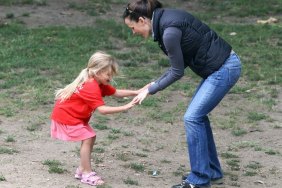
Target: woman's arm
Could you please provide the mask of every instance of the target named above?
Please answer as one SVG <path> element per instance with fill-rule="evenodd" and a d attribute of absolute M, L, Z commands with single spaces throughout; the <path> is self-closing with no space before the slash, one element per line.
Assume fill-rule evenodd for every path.
<path fill-rule="evenodd" d="M 163 36 L 163 41 L 166 49 L 168 53 L 169 61 L 171 66 L 166 72 L 166 73 L 156 80 L 154 84 L 150 87 L 149 88 L 149 92 L 150 94 L 154 94 L 159 91 L 164 89 L 173 83 L 181 78 L 184 74 L 184 68 L 185 68 L 183 56 L 181 47 L 181 43 L 182 31 L 179 29 L 174 27 L 170 27 L 166 29 L 165 30 Z"/>

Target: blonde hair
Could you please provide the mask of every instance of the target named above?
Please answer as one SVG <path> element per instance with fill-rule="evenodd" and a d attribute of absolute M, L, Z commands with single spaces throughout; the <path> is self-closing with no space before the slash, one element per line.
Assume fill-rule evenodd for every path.
<path fill-rule="evenodd" d="M 55 100 L 61 99 L 59 100 L 63 101 L 69 98 L 76 90 L 76 89 L 89 79 L 95 77 L 93 76 L 97 76 L 97 73 L 107 71 L 112 75 L 116 75 L 118 71 L 118 65 L 115 60 L 112 56 L 101 51 L 97 51 L 97 52 L 93 54 L 90 58 L 88 62 L 87 68 L 83 69 L 78 76 L 74 81 L 63 88 L 64 89 L 59 89 L 55 91 Z"/>

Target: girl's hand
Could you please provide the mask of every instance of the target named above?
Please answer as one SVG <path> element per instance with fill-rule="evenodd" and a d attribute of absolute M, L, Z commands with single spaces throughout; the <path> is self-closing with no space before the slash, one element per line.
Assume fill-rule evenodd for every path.
<path fill-rule="evenodd" d="M 146 89 L 145 89 L 134 98 L 133 101 L 136 103 L 134 104 L 138 103 L 141 104 L 144 99 L 146 98 L 149 93 L 149 91 L 147 87 Z"/>
<path fill-rule="evenodd" d="M 131 108 L 137 104 L 137 102 L 133 99 L 132 101 L 125 105 L 126 109 L 127 110 Z"/>

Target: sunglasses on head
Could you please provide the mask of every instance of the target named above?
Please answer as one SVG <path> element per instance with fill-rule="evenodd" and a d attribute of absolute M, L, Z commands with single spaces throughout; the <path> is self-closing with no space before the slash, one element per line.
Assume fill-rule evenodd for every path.
<path fill-rule="evenodd" d="M 145 17 L 141 15 L 141 14 L 134 11 L 129 8 L 129 3 L 124 12 L 124 16 L 122 17 L 126 17 L 130 16 L 132 18 L 138 19 L 139 17 L 143 17 L 143 18 Z"/>

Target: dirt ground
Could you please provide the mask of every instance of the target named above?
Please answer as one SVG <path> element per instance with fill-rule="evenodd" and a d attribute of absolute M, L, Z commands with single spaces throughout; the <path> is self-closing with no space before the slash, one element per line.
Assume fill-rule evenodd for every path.
<path fill-rule="evenodd" d="M 132 137 L 125 137 L 107 146 L 105 153 L 97 156 L 103 158 L 103 162 L 95 166 L 96 171 L 103 177 L 107 183 L 105 187 L 121 188 L 125 187 L 162 188 L 168 188 L 180 181 L 180 176 L 175 176 L 171 173 L 182 169 L 189 170 L 184 130 L 180 113 L 178 121 L 174 124 L 161 125 L 156 122 L 142 122 L 142 117 L 139 118 L 140 122 L 114 122 L 110 127 L 122 128 L 127 127 L 127 131 L 133 131 L 136 136 Z M 80 143 L 74 143 L 55 141 L 50 138 L 49 131 L 49 123 L 48 119 L 52 106 L 50 108 L 26 113 L 24 117 L 19 115 L 11 118 L 0 117 L 0 126 L 5 134 L 0 134 L 0 145 L 17 149 L 19 152 L 12 155 L 0 154 L 0 173 L 5 177 L 6 181 L 0 181 L 0 188 L 52 188 L 91 187 L 81 183 L 72 176 L 79 161 L 76 151 Z M 270 122 L 265 121 L 258 123 L 259 131 L 253 130 L 241 137 L 232 137 L 230 131 L 214 128 L 214 133 L 219 153 L 226 152 L 231 143 L 242 141 L 252 141 L 269 148 L 274 148 L 281 153 L 277 155 L 268 155 L 263 152 L 255 152 L 254 148 L 246 147 L 236 153 L 239 157 L 241 169 L 252 161 L 258 161 L 262 166 L 256 176 L 246 176 L 242 170 L 233 173 L 239 178 L 233 182 L 230 174 L 226 176 L 224 187 L 236 187 L 249 188 L 266 187 L 281 188 L 282 178 L 282 144 L 281 129 L 273 129 L 274 125 L 281 126 L 282 118 L 282 91 L 279 87 L 278 104 L 272 112 L 268 114 L 274 121 Z M 95 18 L 77 10 L 69 9 L 67 2 L 73 2 L 70 0 L 48 0 L 48 6 L 14 6 L 8 7 L 0 6 L 0 23 L 10 22 L 5 17 L 7 13 L 12 13 L 29 27 L 39 27 L 49 25 L 86 26 L 95 24 Z M 246 105 L 250 102 L 243 101 L 239 96 L 230 94 L 212 114 L 223 115 L 229 106 L 236 105 Z M 60 174 L 50 174 L 47 167 L 41 163 L 48 159 L 55 159 L 62 162 L 67 172 Z M 131 159 L 128 161 L 147 165 L 146 173 L 139 173 L 124 167 L 128 162 L 117 160 L 117 156 L 122 153 Z M 25 131 L 31 120 L 39 116 L 44 122 L 41 130 L 33 132 Z M 180 100 L 188 103 L 188 99 L 184 98 L 181 94 L 175 92 L 173 96 L 165 106 L 176 106 Z M 108 13 L 107 16 L 120 18 L 124 7 L 116 5 L 113 12 Z M 103 145 L 102 139 L 107 136 L 107 132 L 97 130 L 97 145 Z M 125 184 L 124 180 L 129 177 L 139 182 L 138 186 Z M 7 135 L 14 135 L 16 142 L 7 144 L 4 140 Z M 224 172 L 231 172 L 225 159 L 221 159 Z M 136 116 L 139 108 L 128 111 L 125 115 Z M 145 149 L 150 149 L 147 157 L 140 157 L 139 153 L 144 153 Z M 163 134 L 155 134 L 157 129 L 163 129 Z M 156 176 L 151 176 L 154 170 L 161 172 Z M 30 13 L 29 17 L 22 17 L 23 13 Z M 114 115 L 109 117 L 114 120 L 118 116 Z M 84 4 L 84 0 L 76 0 L 76 1 Z"/>

